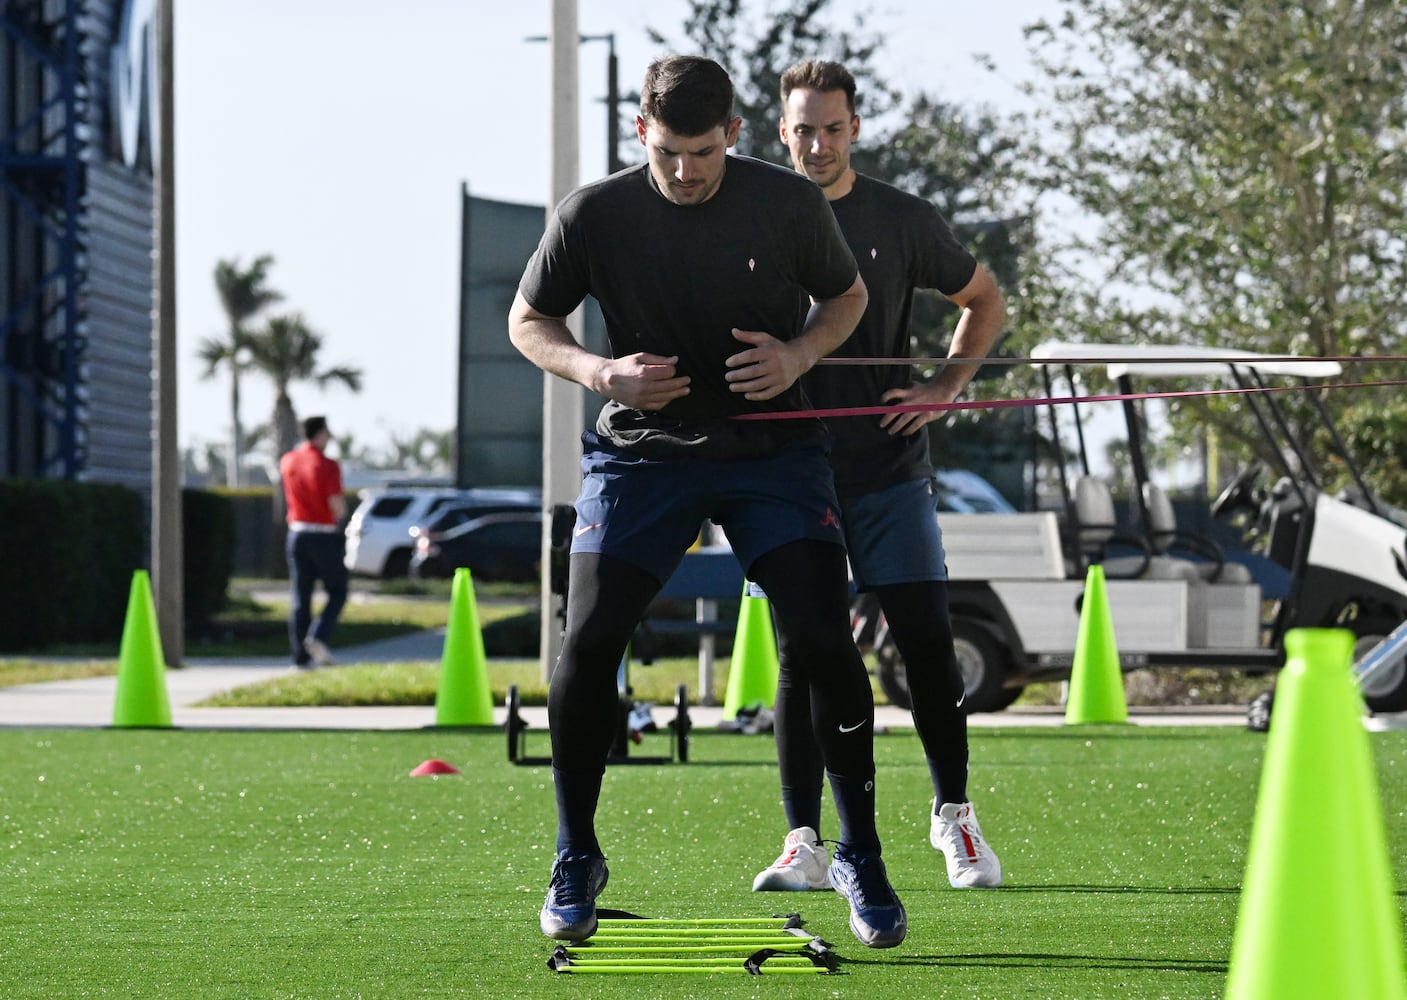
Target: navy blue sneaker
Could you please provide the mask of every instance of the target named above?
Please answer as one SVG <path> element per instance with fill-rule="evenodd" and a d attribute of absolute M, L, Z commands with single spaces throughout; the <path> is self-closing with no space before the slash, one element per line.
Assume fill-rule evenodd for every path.
<path fill-rule="evenodd" d="M 886 948 L 898 946 L 906 938 L 907 920 L 905 909 L 889 883 L 884 863 L 878 854 L 849 853 L 844 847 L 835 851 L 828 875 L 833 888 L 848 901 L 851 909 L 850 928 L 859 941 L 872 948 Z"/>
<path fill-rule="evenodd" d="M 568 857 L 564 851 L 554 861 L 546 900 L 540 912 L 540 928 L 546 936 L 556 939 L 579 941 L 594 935 L 598 925 L 595 900 L 608 881 L 608 870 L 604 858 L 596 856 Z"/>

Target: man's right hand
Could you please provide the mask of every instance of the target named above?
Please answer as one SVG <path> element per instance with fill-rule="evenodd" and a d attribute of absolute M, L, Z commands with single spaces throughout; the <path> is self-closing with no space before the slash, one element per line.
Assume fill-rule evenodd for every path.
<path fill-rule="evenodd" d="M 603 359 L 591 383 L 592 390 L 597 393 L 631 408 L 647 411 L 659 410 L 673 400 L 689 394 L 690 377 L 676 375 L 677 356 L 666 357 L 645 353 L 637 353 L 623 357 Z"/>

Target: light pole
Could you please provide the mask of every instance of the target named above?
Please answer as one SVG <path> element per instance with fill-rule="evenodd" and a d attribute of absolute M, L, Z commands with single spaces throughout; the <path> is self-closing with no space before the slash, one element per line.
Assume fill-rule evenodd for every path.
<path fill-rule="evenodd" d="M 154 51 L 147 56 L 157 60 L 157 122 L 152 122 L 154 228 L 153 389 L 154 417 L 152 465 L 153 481 L 151 547 L 152 572 L 159 630 L 166 665 L 184 666 L 184 617 L 181 465 L 177 429 L 177 400 L 175 258 L 173 0 L 156 0 L 155 11 Z"/>
<path fill-rule="evenodd" d="M 607 127 L 606 139 L 607 159 L 607 173 L 611 174 L 621 169 L 622 165 L 619 148 L 620 136 L 618 118 L 618 107 L 622 99 L 619 91 L 618 78 L 618 61 L 615 46 L 615 33 L 610 32 L 599 34 L 578 34 L 578 43 L 605 41 L 608 46 L 607 71 L 607 94 L 605 98 Z M 529 42 L 545 42 L 549 40 L 549 35 L 535 35 L 524 38 Z"/>

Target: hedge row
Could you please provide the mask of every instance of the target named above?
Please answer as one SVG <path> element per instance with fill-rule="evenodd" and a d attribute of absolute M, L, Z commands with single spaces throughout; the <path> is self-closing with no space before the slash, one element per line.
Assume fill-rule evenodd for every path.
<path fill-rule="evenodd" d="M 149 549 L 143 500 L 135 491 L 123 486 L 43 480 L 0 480 L 0 653 L 41 650 L 54 644 L 105 642 L 121 639 L 133 572 L 147 565 Z M 185 490 L 183 498 L 183 530 L 185 555 L 184 596 L 187 630 L 198 629 L 224 605 L 230 573 L 233 521 L 228 500 L 203 491 Z"/>

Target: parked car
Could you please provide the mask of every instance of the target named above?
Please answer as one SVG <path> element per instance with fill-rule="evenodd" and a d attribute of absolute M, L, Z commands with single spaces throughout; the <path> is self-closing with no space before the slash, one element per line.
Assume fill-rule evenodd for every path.
<path fill-rule="evenodd" d="M 485 512 L 478 508 L 449 506 L 442 510 L 427 524 L 413 527 L 414 548 L 408 571 L 413 578 L 452 577 L 458 568 L 467 567 L 475 581 L 534 582 L 540 579 L 543 514 L 540 508 Z"/>
<path fill-rule="evenodd" d="M 937 510 L 961 513 L 1015 513 L 1016 509 L 991 483 L 981 476 L 968 470 L 954 469 L 935 470 L 934 478 Z"/>
<path fill-rule="evenodd" d="M 447 486 L 391 485 L 360 490 L 358 504 L 347 525 L 345 563 L 350 572 L 358 575 L 387 578 L 406 576 L 416 543 L 409 529 L 428 523 L 437 512 L 449 506 L 478 509 L 482 513 L 506 510 L 541 510 L 541 492 L 535 488 L 481 487 L 462 489 Z"/>

